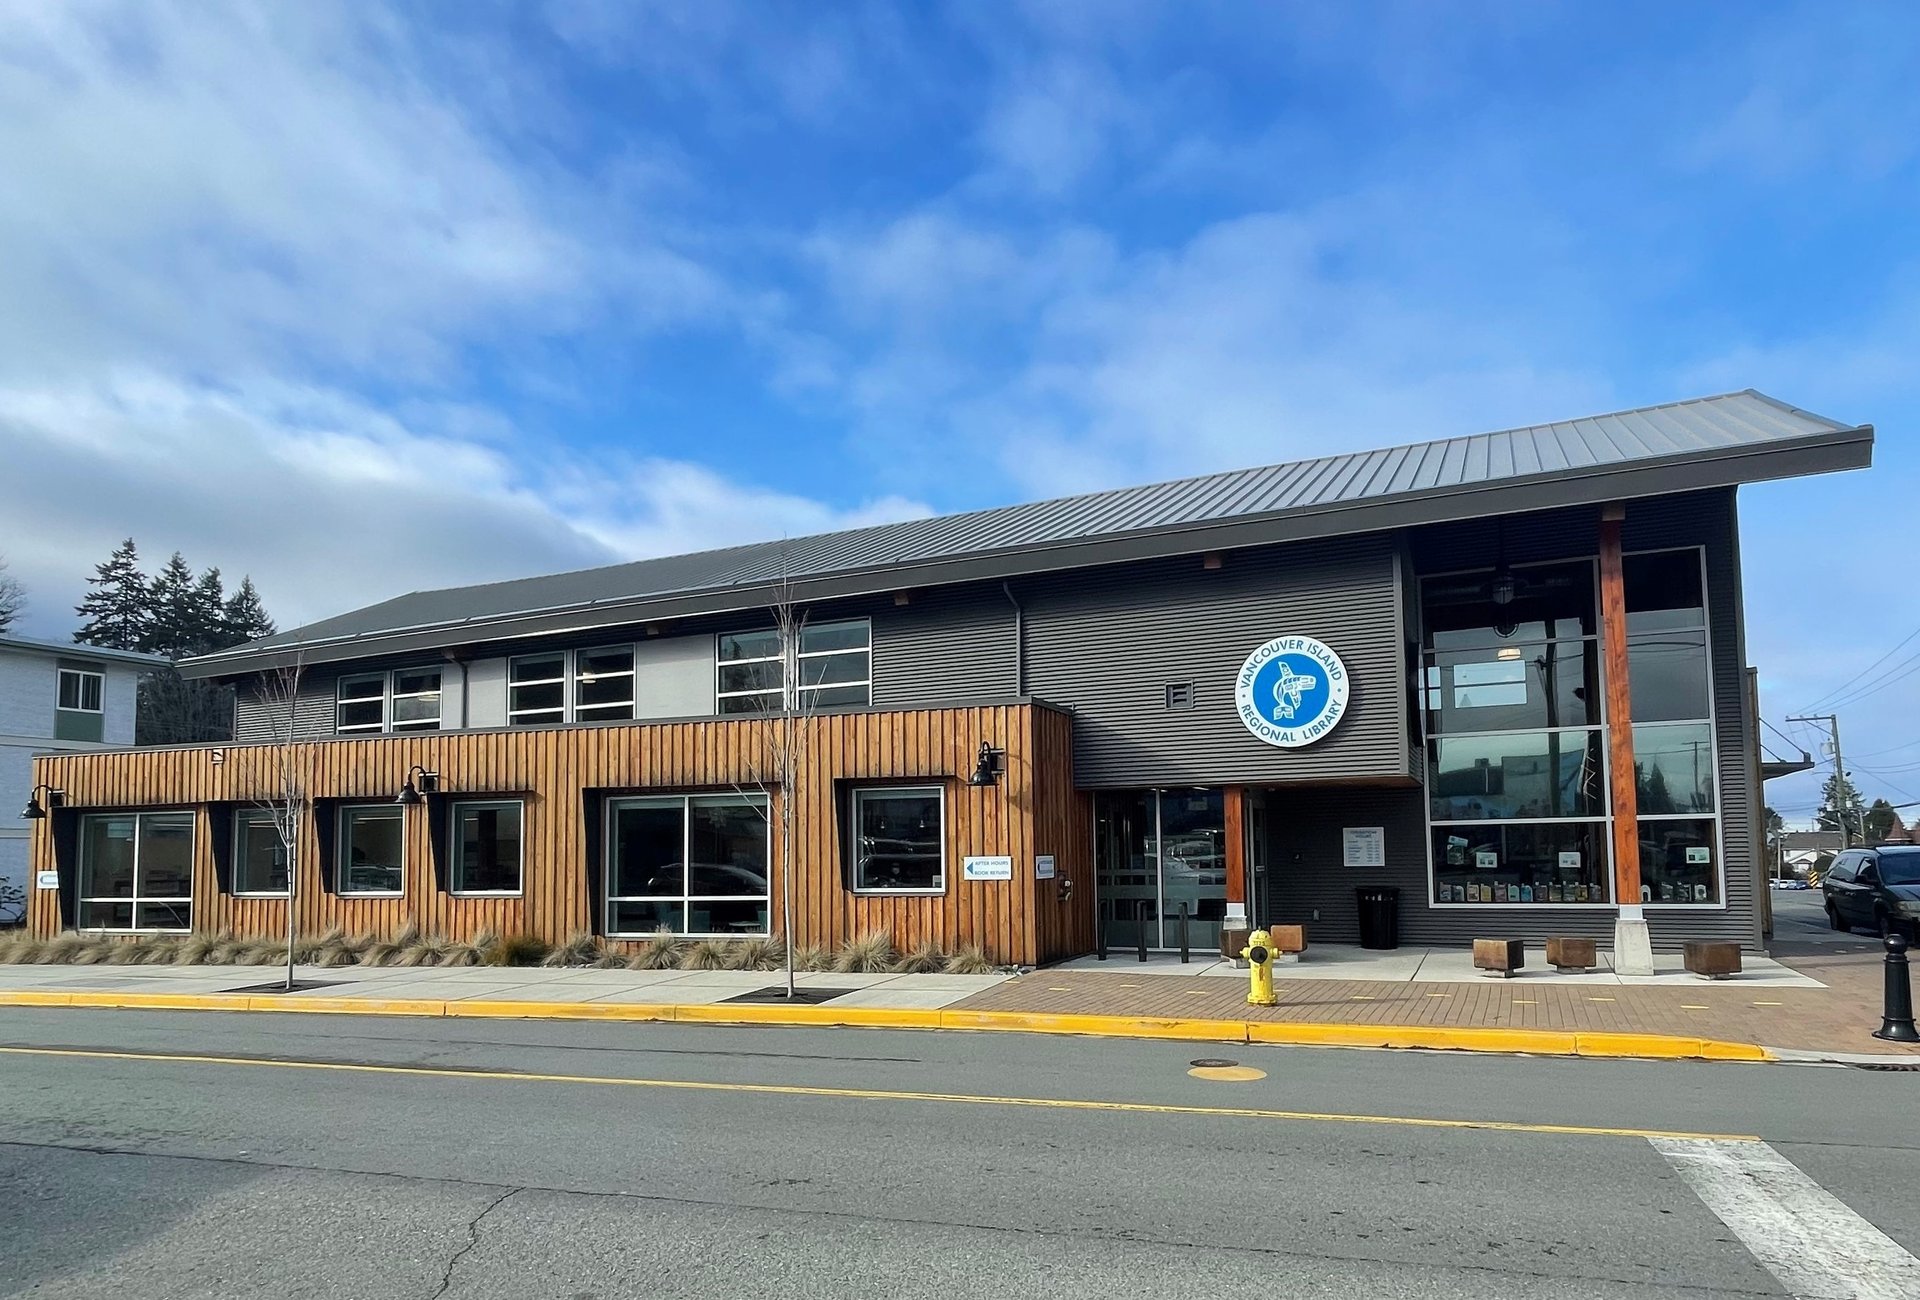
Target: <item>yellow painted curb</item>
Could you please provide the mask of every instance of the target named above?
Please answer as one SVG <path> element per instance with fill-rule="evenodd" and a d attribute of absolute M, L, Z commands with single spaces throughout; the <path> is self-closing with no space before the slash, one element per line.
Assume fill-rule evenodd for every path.
<path fill-rule="evenodd" d="M 1765 1062 L 1777 1057 L 1758 1045 L 1679 1036 L 1493 1028 L 1192 1019 L 979 1010 L 813 1006 L 783 1007 L 769 1004 L 563 1003 L 529 1001 L 356 998 L 335 996 L 121 993 L 0 990 L 0 1007 L 63 1006 L 117 1009 L 245 1011 L 462 1018 L 569 1019 L 598 1021 L 998 1031 L 1185 1041 L 1236 1042 L 1269 1045 L 1411 1048 L 1511 1054 Z"/>

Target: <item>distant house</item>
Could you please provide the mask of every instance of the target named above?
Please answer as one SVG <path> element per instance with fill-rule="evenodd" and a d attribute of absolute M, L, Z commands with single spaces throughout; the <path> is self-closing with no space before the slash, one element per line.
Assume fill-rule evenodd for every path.
<path fill-rule="evenodd" d="M 32 755 L 41 752 L 73 752 L 126 747 L 133 743 L 137 684 L 143 672 L 168 662 L 159 656 L 0 635 L 0 926 L 21 919 L 23 905 L 5 887 L 26 891 L 31 824 L 20 816 L 32 793 Z"/>

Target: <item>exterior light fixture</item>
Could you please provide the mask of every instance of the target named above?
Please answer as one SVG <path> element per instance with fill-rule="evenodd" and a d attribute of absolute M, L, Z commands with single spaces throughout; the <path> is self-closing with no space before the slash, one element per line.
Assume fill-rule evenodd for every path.
<path fill-rule="evenodd" d="M 1522 651 L 1516 646 L 1506 646 L 1498 649 L 1496 653 L 1496 659 L 1502 661 L 1516 661 L 1522 657 Z"/>
<path fill-rule="evenodd" d="M 1004 750 L 997 749 L 988 742 L 982 742 L 974 771 L 967 777 L 967 784 L 976 787 L 983 787 L 995 785 L 1003 769 Z"/>
<path fill-rule="evenodd" d="M 64 805 L 65 793 L 63 789 L 41 784 L 32 788 L 28 803 L 20 814 L 21 818 L 30 821 L 44 820 L 48 815 L 49 810 Z M 46 797 L 44 805 L 39 797 L 43 792 Z"/>
<path fill-rule="evenodd" d="M 395 800 L 400 805 L 416 805 L 424 802 L 424 795 L 436 793 L 438 788 L 438 773 L 417 764 L 410 768 Z M 417 773 L 419 778 L 417 787 L 414 778 Z"/>
<path fill-rule="evenodd" d="M 1506 606 L 1513 602 L 1517 594 L 1517 582 L 1511 571 L 1502 566 L 1494 574 L 1490 588 L 1490 595 L 1493 603 L 1498 606 Z"/>

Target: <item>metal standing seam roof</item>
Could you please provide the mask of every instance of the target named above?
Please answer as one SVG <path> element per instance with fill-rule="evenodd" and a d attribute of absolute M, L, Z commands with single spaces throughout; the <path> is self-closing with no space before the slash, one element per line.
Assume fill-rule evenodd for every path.
<path fill-rule="evenodd" d="M 507 581 L 409 594 L 183 664 L 190 675 L 209 676 L 250 670 L 315 649 L 325 661 L 376 653 L 379 639 L 442 632 L 441 645 L 516 634 L 512 625 L 542 615 L 607 613 L 609 623 L 645 617 L 635 607 L 676 598 L 712 597 L 711 612 L 740 607 L 739 596 L 781 583 L 813 585 L 864 574 L 1027 553 L 1033 560 L 1017 573 L 1102 562 L 1097 543 L 1321 513 L 1330 516 L 1322 537 L 1383 526 L 1347 516 L 1355 508 L 1557 482 L 1572 483 L 1633 470 L 1720 462 L 1727 483 L 1867 464 L 1874 431 L 1821 417 L 1750 390 L 1547 424 L 1325 457 L 963 513 Z M 1828 463 L 1739 471 L 1738 462 L 1757 455 L 1823 447 L 1851 449 Z M 681 598 L 672 616 L 696 612 Z M 808 598 L 828 598 L 836 592 L 810 588 Z M 1490 497 L 1476 513 L 1498 513 Z"/>

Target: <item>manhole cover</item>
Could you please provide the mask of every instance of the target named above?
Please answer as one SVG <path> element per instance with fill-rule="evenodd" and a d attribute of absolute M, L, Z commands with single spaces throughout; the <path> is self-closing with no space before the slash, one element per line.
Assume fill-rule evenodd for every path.
<path fill-rule="evenodd" d="M 1230 1068 L 1238 1065 L 1238 1061 L 1222 1058 L 1202 1058 L 1191 1061 L 1190 1065 L 1195 1068 Z"/>
<path fill-rule="evenodd" d="M 856 991 L 848 988 L 797 988 L 791 998 L 784 985 L 758 989 L 722 999 L 728 1003 L 820 1004 Z"/>

